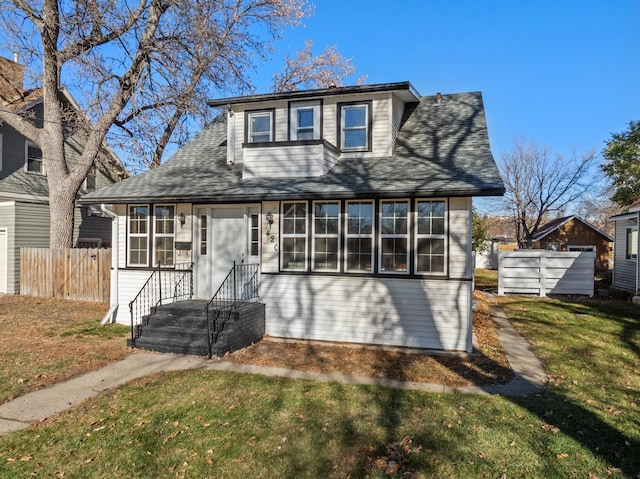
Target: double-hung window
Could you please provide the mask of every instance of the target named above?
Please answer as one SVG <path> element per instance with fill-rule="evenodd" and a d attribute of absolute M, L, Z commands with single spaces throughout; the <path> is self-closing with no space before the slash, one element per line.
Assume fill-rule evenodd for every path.
<path fill-rule="evenodd" d="M 314 206 L 313 231 L 313 271 L 339 271 L 339 263 L 338 259 L 339 251 L 340 219 L 340 204 L 336 201 L 315 201 Z"/>
<path fill-rule="evenodd" d="M 370 103 L 349 104 L 340 104 L 340 147 L 342 151 L 361 151 L 370 149 Z"/>
<path fill-rule="evenodd" d="M 154 244 L 155 264 L 159 264 L 165 266 L 174 266 L 174 238 L 175 216 L 175 205 L 156 205 L 154 212 Z"/>
<path fill-rule="evenodd" d="M 637 259 L 638 247 L 638 228 L 628 228 L 626 236 L 627 241 L 626 254 L 626 259 Z"/>
<path fill-rule="evenodd" d="M 42 153 L 41 149 L 31 141 L 27 140 L 25 143 L 25 147 L 26 167 L 27 171 L 32 172 L 44 174 L 44 169 Z"/>
<path fill-rule="evenodd" d="M 380 250 L 379 254 L 380 262 L 379 268 L 381 273 L 408 273 L 409 247 L 409 202 L 404 200 L 395 200 L 391 201 L 381 201 L 380 206 Z"/>
<path fill-rule="evenodd" d="M 128 259 L 128 265 L 133 266 L 148 266 L 149 223 L 149 205 L 136 205 L 129 207 L 129 236 Z"/>
<path fill-rule="evenodd" d="M 290 138 L 292 141 L 311 140 L 316 140 L 321 138 L 321 105 L 319 100 L 317 101 L 295 102 L 290 103 Z"/>
<path fill-rule="evenodd" d="M 374 210 L 372 201 L 349 201 L 346 206 L 347 212 L 346 235 L 346 272 L 366 272 L 371 273 L 373 270 L 373 260 Z"/>
<path fill-rule="evenodd" d="M 265 110 L 263 111 L 257 111 L 247 112 L 246 116 L 247 122 L 247 143 L 270 142 L 274 140 L 274 131 L 273 110 Z"/>
<path fill-rule="evenodd" d="M 307 268 L 307 202 L 282 202 L 282 269 L 290 271 L 305 271 Z"/>
<path fill-rule="evenodd" d="M 415 274 L 443 274 L 446 272 L 445 268 L 446 234 L 445 227 L 446 223 L 445 219 L 446 207 L 444 200 L 418 200 L 416 203 L 416 211 L 417 223 L 416 227 L 415 270 Z"/>

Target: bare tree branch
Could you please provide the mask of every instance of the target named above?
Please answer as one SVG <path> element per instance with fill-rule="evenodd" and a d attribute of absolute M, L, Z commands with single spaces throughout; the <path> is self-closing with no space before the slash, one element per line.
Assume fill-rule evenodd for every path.
<path fill-rule="evenodd" d="M 568 159 L 560 155 L 552 156 L 547 148 L 541 148 L 532 143 L 526 143 L 522 138 L 514 141 L 512 150 L 502 156 L 501 170 L 506 189 L 504 200 L 508 209 L 512 212 L 516 226 L 516 235 L 520 248 L 531 248 L 533 244 L 532 239 L 536 231 L 542 223 L 550 219 L 551 213 L 561 211 L 581 198 L 592 183 L 587 182 L 596 158 L 595 151 L 590 151 L 578 157 L 575 153 Z"/>

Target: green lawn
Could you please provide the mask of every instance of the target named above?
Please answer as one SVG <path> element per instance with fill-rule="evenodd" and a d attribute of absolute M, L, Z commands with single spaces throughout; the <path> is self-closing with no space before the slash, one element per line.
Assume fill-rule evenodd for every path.
<path fill-rule="evenodd" d="M 640 470 L 640 328 L 638 307 L 619 301 L 565 301 L 512 297 L 500 301 L 515 324 L 532 342 L 536 353 L 544 360 L 552 380 L 544 393 L 526 398 L 513 398 L 435 394 L 388 389 L 203 371 L 173 373 L 146 378 L 96 398 L 38 426 L 0 439 L 0 477 L 40 477 L 93 478 L 114 477 L 165 478 L 274 478 L 446 477 L 465 478 L 575 478 L 636 477 Z"/>

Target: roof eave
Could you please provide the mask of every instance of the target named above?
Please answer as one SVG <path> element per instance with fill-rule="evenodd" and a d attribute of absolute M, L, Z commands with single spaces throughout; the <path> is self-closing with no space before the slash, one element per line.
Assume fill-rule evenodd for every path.
<path fill-rule="evenodd" d="M 212 107 L 224 107 L 228 105 L 290 99 L 300 99 L 312 97 L 321 97 L 343 95 L 362 93 L 368 93 L 405 90 L 411 93 L 417 103 L 419 100 L 420 96 L 415 88 L 409 81 L 404 82 L 388 83 L 368 85 L 363 85 L 339 87 L 333 87 L 320 89 L 273 93 L 259 94 L 244 96 L 239 96 L 208 100 L 207 104 Z"/>
<path fill-rule="evenodd" d="M 495 187 L 486 187 L 474 189 L 465 188 L 441 190 L 394 190 L 362 192 L 305 192 L 284 194 L 278 191 L 270 193 L 256 194 L 231 194 L 227 192 L 223 194 L 206 196 L 175 196 L 105 197 L 88 198 L 84 197 L 78 199 L 78 203 L 83 205 L 103 203 L 108 204 L 123 204 L 134 203 L 138 204 L 160 202 L 183 203 L 227 203 L 286 200 L 298 199 L 302 200 L 321 199 L 351 199 L 374 198 L 425 197 L 447 197 L 502 196 L 505 188 Z"/>

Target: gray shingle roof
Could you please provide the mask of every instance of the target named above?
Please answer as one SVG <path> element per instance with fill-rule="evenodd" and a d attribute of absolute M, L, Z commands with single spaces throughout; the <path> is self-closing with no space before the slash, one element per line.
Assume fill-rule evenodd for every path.
<path fill-rule="evenodd" d="M 172 201 L 207 202 L 256 201 L 272 199 L 423 196 L 496 196 L 504 193 L 504 186 L 490 150 L 481 92 L 445 95 L 439 101 L 434 97 L 422 97 L 413 111 L 406 111 L 406 119 L 398 134 L 395 151 L 391 157 L 368 159 L 341 159 L 325 176 L 297 178 L 264 178 L 242 179 L 242 164 L 226 165 L 226 116 L 222 115 L 201 131 L 188 143 L 159 168 L 146 172 L 85 196 L 81 201 L 111 203 Z"/>

